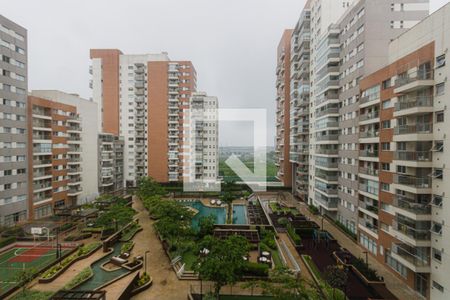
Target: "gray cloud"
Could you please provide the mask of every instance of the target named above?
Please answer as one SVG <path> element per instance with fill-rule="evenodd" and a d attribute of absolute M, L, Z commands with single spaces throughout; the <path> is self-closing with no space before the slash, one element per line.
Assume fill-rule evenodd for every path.
<path fill-rule="evenodd" d="M 268 108 L 268 144 L 274 144 L 275 81 L 276 48 L 283 29 L 293 27 L 304 5 L 305 0 L 108 0 L 44 0 L 34 1 L 17 0 L 11 1 L 1 0 L 2 14 L 28 29 L 29 39 L 29 89 L 56 89 L 77 93 L 86 98 L 91 97 L 88 85 L 89 48 L 118 48 L 127 53 L 143 53 L 167 51 L 173 60 L 192 60 L 197 70 L 199 79 L 199 89 L 218 96 L 221 107 Z M 220 139 L 222 145 L 247 145 L 247 134 L 240 138 L 238 127 L 225 125 L 221 133 Z M 431 7 L 433 11 L 449 0 L 431 0 Z"/>

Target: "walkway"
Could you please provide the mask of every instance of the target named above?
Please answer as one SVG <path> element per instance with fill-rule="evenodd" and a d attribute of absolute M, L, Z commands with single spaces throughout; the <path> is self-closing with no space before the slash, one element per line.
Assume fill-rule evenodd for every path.
<path fill-rule="evenodd" d="M 153 222 L 149 217 L 148 213 L 139 199 L 135 196 L 133 203 L 133 208 L 138 212 L 137 217 L 143 230 L 134 237 L 135 245 L 133 251 L 134 255 L 140 255 L 144 256 L 146 251 L 149 251 L 147 265 L 148 272 L 153 280 L 153 286 L 132 298 L 136 300 L 158 300 L 163 299 L 184 300 L 186 299 L 189 286 L 192 282 L 178 279 L 170 264 L 170 262 L 163 249 L 162 244 L 158 238 L 153 228 Z"/>
<path fill-rule="evenodd" d="M 301 271 L 301 277 L 307 281 L 311 281 L 312 277 L 308 270 L 303 262 L 303 261 L 286 233 L 278 233 L 278 235 L 280 239 L 280 243 L 285 242 L 285 244 L 295 260 L 299 266 Z M 289 257 L 286 257 L 286 260 L 289 261 Z"/>
<path fill-rule="evenodd" d="M 422 298 L 418 296 L 415 292 L 383 265 L 376 260 L 376 259 L 369 255 L 369 263 L 371 267 L 376 270 L 378 274 L 384 278 L 387 287 L 398 299 L 421 300 Z M 364 257 L 364 253 L 365 249 L 360 246 L 341 231 L 333 224 L 332 224 L 325 218 L 323 222 L 324 226 L 324 229 L 331 233 L 338 241 L 341 246 L 345 248 L 357 257 Z M 310 213 L 306 204 L 302 202 L 297 202 L 292 199 L 292 201 L 300 212 L 314 221 L 320 226 L 322 221 L 322 217 L 313 215 Z"/>

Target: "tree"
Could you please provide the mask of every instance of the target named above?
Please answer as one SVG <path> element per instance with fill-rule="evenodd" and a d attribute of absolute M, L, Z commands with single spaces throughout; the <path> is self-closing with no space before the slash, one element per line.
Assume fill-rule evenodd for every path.
<path fill-rule="evenodd" d="M 152 178 L 150 177 L 144 177 L 139 180 L 138 184 L 137 195 L 142 199 L 149 196 L 153 196 L 158 195 L 162 196 L 166 194 L 166 192 L 164 188 Z"/>
<path fill-rule="evenodd" d="M 326 269 L 324 273 L 324 277 L 327 282 L 333 289 L 333 300 L 335 297 L 335 289 L 339 289 L 343 291 L 345 290 L 345 287 L 347 283 L 348 274 L 347 271 L 344 266 L 340 265 L 331 265 L 326 268 Z"/>
<path fill-rule="evenodd" d="M 199 244 L 199 250 L 205 248 L 209 250 L 208 255 L 200 256 L 194 266 L 194 269 L 202 280 L 206 280 L 214 282 L 214 293 L 217 299 L 219 299 L 220 291 L 222 287 L 228 284 L 234 284 L 242 278 L 243 271 L 246 265 L 246 261 L 244 261 L 243 256 L 246 256 L 249 250 L 249 245 L 246 239 L 240 236 L 231 236 L 223 241 L 210 236 L 206 236 Z"/>
<path fill-rule="evenodd" d="M 231 213 L 232 203 L 234 199 L 234 197 L 232 193 L 228 191 L 225 192 L 224 191 L 220 197 L 220 199 L 221 201 L 227 204 L 227 217 L 228 223 L 232 223 L 231 217 Z"/>
<path fill-rule="evenodd" d="M 36 273 L 37 272 L 35 268 L 31 268 L 27 269 L 24 269 L 17 273 L 14 279 L 17 284 L 17 285 L 22 287 L 22 294 L 25 294 L 26 290 L 26 286 L 33 280 L 35 272 Z"/>
<path fill-rule="evenodd" d="M 270 280 L 260 281 L 254 281 L 246 283 L 242 286 L 245 288 L 251 288 L 258 287 L 263 290 L 263 294 L 272 296 L 276 299 L 283 300 L 316 300 L 320 299 L 316 289 L 307 288 L 305 284 L 305 280 L 301 279 L 288 269 L 286 268 L 276 268 L 270 272 Z M 308 286 L 314 286 L 313 284 Z"/>
<path fill-rule="evenodd" d="M 97 226 L 108 227 L 112 227 L 116 222 L 120 226 L 126 225 L 127 223 L 131 222 L 135 213 L 134 209 L 128 206 L 123 203 L 119 202 L 110 206 L 104 213 L 99 216 L 95 222 Z"/>
<path fill-rule="evenodd" d="M 200 218 L 199 223 L 199 231 L 198 235 L 202 238 L 207 235 L 212 235 L 213 233 L 215 222 L 215 217 L 211 215 L 210 215 L 205 217 L 205 216 Z"/>

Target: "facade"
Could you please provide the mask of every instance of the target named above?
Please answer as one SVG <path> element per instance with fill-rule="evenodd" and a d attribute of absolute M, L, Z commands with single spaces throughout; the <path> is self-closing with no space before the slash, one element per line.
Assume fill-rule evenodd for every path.
<path fill-rule="evenodd" d="M 339 89 L 339 30 L 335 24 L 348 8 L 352 1 L 318 0 L 313 0 L 309 2 L 311 14 L 310 75 L 309 128 L 308 195 L 307 202 L 319 208 L 322 213 L 335 218 L 336 214 L 338 201 L 336 192 L 337 182 L 337 154 L 339 129 L 336 111 L 339 101 L 338 93 Z"/>
<path fill-rule="evenodd" d="M 99 104 L 100 110 L 100 131 L 124 137 L 124 179 L 127 186 L 134 186 L 140 177 L 150 176 L 159 182 L 181 181 L 187 160 L 184 154 L 184 133 L 183 128 L 184 118 L 183 111 L 188 108 L 191 95 L 196 91 L 196 70 L 190 61 L 171 61 L 166 53 L 142 55 L 124 55 L 120 50 L 106 49 L 93 49 L 91 53 L 92 65 L 90 71 L 92 75 L 91 85 L 93 92 L 93 101 Z"/>
<path fill-rule="evenodd" d="M 40 219 L 53 215 L 53 209 L 75 206 L 82 191 L 82 182 L 80 161 L 82 150 L 80 145 L 82 129 L 76 107 L 33 96 L 28 96 L 28 132 L 29 154 L 28 167 L 30 171 L 28 175 L 30 184 L 28 206 L 30 219 Z"/>
<path fill-rule="evenodd" d="M 61 91 L 53 90 L 33 90 L 30 95 L 51 101 L 76 107 L 77 116 L 79 117 L 67 120 L 72 127 L 67 130 L 69 136 L 68 141 L 69 146 L 68 159 L 68 163 L 69 167 L 79 167 L 81 171 L 80 176 L 82 179 L 79 192 L 77 196 L 77 202 L 72 204 L 81 204 L 89 202 L 95 199 L 98 195 L 98 168 L 97 164 L 98 134 L 97 130 L 98 118 L 98 107 L 96 103 L 82 98 L 75 94 L 69 94 Z M 77 128 L 78 124 L 82 130 L 79 134 L 79 139 L 77 139 L 77 132 L 70 130 Z M 78 151 L 71 152 L 71 148 L 77 150 L 79 146 L 82 151 L 81 155 Z M 71 182 L 68 186 L 72 186 Z"/>
<path fill-rule="evenodd" d="M 374 106 L 364 103 L 363 99 L 359 99 L 359 81 L 365 76 L 386 65 L 388 58 L 388 44 L 402 33 L 416 24 L 428 15 L 429 0 L 397 1 L 371 0 L 361 0 L 355 2 L 337 23 L 340 31 L 340 45 L 341 43 L 340 60 L 339 101 L 340 105 L 339 116 L 339 128 L 340 132 L 339 141 L 339 155 L 338 166 L 340 174 L 338 196 L 337 217 L 340 222 L 356 234 L 359 214 L 369 217 L 365 212 L 366 203 L 372 202 L 359 194 L 358 177 L 362 170 L 366 176 L 375 175 L 367 173 L 373 163 L 364 159 L 378 150 L 376 145 L 380 138 L 373 133 L 378 132 L 379 114 L 378 106 Z M 367 189 L 371 189 L 371 186 L 362 186 Z"/>
<path fill-rule="evenodd" d="M 447 106 L 450 90 L 446 81 L 449 75 L 448 58 L 449 40 L 445 38 L 450 28 L 450 5 L 448 4 L 393 41 L 389 46 L 389 64 L 363 79 L 360 84 L 361 90 L 360 112 L 368 106 L 375 106 L 379 112 L 379 119 L 374 128 L 379 142 L 365 147 L 374 149 L 361 159 L 367 167 L 360 169 L 360 200 L 363 196 L 365 209 L 360 214 L 360 226 L 359 240 L 380 262 L 385 263 L 407 284 L 421 295 L 430 299 L 447 299 L 450 283 L 448 276 L 449 262 L 445 252 L 450 246 L 448 241 L 450 235 L 445 224 L 449 212 L 444 200 L 448 192 L 445 183 L 448 174 L 446 166 L 449 162 L 445 147 L 448 142 Z"/>
<path fill-rule="evenodd" d="M 296 25 L 291 38 L 291 75 L 290 86 L 291 90 L 290 97 L 290 162 L 292 166 L 292 192 L 303 201 L 307 201 L 308 197 L 309 167 L 309 116 L 310 72 L 309 66 L 310 62 L 310 38 L 311 40 L 310 27 L 311 18 L 309 9 L 306 5 Z"/>
<path fill-rule="evenodd" d="M 218 101 L 217 97 L 209 96 L 205 93 L 201 92 L 197 92 L 192 94 L 189 105 L 189 109 L 185 110 L 184 115 L 187 116 L 185 124 L 185 133 L 188 140 L 185 146 L 186 150 L 184 156 L 188 163 L 186 164 L 184 174 L 189 176 L 183 177 L 183 182 L 192 184 L 200 183 L 202 188 L 213 190 L 217 183 L 219 167 L 218 138 Z"/>
<path fill-rule="evenodd" d="M 27 100 L 27 83 L 28 79 L 27 68 L 27 30 L 19 25 L 0 15 L 0 99 L 0 222 L 0 226 L 12 226 L 19 222 L 25 221 L 28 215 L 27 206 L 28 193 L 27 138 L 26 132 L 27 128 L 26 112 Z"/>
<path fill-rule="evenodd" d="M 291 70 L 290 66 L 291 38 L 293 30 L 289 29 L 290 30 L 285 30 L 278 46 L 277 51 L 277 64 L 276 73 L 277 77 L 276 82 L 277 95 L 276 102 L 276 136 L 275 147 L 276 161 L 275 163 L 278 168 L 277 177 L 283 184 L 285 186 L 292 186 L 292 168 L 289 160 L 290 152 L 290 132 L 289 128 L 290 124 L 290 74 Z"/>
<path fill-rule="evenodd" d="M 124 185 L 123 167 L 124 163 L 124 140 L 112 134 L 104 133 L 100 133 L 98 137 L 98 188 L 100 194 L 109 193 L 123 189 Z"/>

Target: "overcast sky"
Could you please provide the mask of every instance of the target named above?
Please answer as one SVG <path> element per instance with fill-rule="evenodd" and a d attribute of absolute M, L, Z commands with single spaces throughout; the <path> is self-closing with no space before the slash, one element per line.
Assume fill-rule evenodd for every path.
<path fill-rule="evenodd" d="M 29 89 L 55 89 L 78 94 L 86 98 L 90 97 L 88 66 L 90 65 L 89 48 L 117 48 L 128 54 L 150 53 L 167 51 L 172 60 L 192 60 L 197 70 L 198 89 L 219 97 L 220 107 L 229 108 L 268 108 L 268 145 L 273 144 L 275 129 L 275 82 L 276 48 L 284 28 L 294 27 L 304 5 L 304 0 L 119 0 L 0 0 L 0 13 L 28 29 Z M 220 145 L 251 145 L 252 128 L 246 122 L 236 126 L 223 123 L 221 127 Z M 450 1 L 446 0 L 431 0 L 431 12 Z"/>

